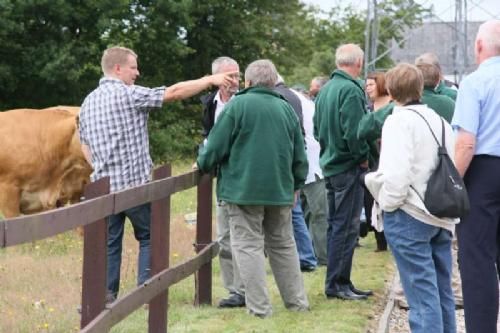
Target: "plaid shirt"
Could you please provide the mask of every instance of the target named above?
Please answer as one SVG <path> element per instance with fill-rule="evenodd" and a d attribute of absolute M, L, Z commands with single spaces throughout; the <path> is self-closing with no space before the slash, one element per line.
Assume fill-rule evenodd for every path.
<path fill-rule="evenodd" d="M 150 180 L 152 165 L 149 149 L 149 140 L 147 128 L 148 112 L 154 108 L 158 108 L 162 106 L 165 87 L 160 87 L 151 89 L 135 85 L 129 86 L 124 84 L 121 80 L 105 77 L 100 80 L 98 87 L 86 97 L 81 107 L 79 122 L 80 139 L 82 143 L 89 146 L 91 153 L 94 171 L 91 176 L 92 182 L 108 175 L 110 179 L 111 192 L 143 184 Z"/>

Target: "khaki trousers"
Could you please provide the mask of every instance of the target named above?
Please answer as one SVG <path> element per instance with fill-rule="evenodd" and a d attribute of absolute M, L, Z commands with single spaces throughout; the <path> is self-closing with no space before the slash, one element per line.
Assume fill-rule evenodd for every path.
<path fill-rule="evenodd" d="M 309 309 L 309 305 L 305 291 L 293 234 L 291 219 L 291 206 L 247 206 L 231 204 L 227 204 L 229 219 L 231 243 L 235 259 L 245 286 L 245 293 L 246 305 L 249 313 L 261 317 L 266 317 L 272 314 L 272 307 L 270 303 L 268 290 L 266 285 L 265 250 L 269 258 L 271 268 L 283 301 L 287 309 L 298 311 L 305 311 Z"/>

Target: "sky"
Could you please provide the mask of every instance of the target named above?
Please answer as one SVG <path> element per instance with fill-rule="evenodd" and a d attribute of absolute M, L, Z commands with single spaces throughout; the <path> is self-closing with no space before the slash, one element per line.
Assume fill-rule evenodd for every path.
<path fill-rule="evenodd" d="M 467 0 L 467 17 L 468 21 L 482 21 L 490 19 L 500 19 L 500 0 Z M 455 16 L 455 0 L 416 0 L 417 3 L 427 6 L 434 6 L 434 13 L 441 19 L 447 21 L 453 21 Z M 345 5 L 351 4 L 361 9 L 366 9 L 367 5 L 367 0 L 302 0 L 302 2 L 319 6 L 324 10 L 328 10 L 338 3 Z"/>

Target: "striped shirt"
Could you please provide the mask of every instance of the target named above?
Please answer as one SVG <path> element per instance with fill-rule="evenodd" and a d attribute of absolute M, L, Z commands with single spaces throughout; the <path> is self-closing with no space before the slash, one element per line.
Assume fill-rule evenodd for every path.
<path fill-rule="evenodd" d="M 81 107 L 79 122 L 80 139 L 82 143 L 89 146 L 94 170 L 91 176 L 92 181 L 108 176 L 110 177 L 110 187 L 111 192 L 143 184 L 150 180 L 152 162 L 149 151 L 149 140 L 147 126 L 149 111 L 162 106 L 165 87 L 149 88 L 133 85 L 129 86 L 117 79 L 105 77 L 100 80 L 98 87 L 86 97 Z"/>

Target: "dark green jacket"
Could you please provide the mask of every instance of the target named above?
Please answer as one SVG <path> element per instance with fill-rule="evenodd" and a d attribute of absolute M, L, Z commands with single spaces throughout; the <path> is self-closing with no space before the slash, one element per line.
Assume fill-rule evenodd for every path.
<path fill-rule="evenodd" d="M 293 205 L 294 191 L 302 187 L 307 176 L 308 166 L 304 145 L 304 141 L 297 116 L 288 102 L 279 94 L 264 87 L 252 87 L 239 92 L 227 105 L 210 133 L 206 144 L 199 156 L 197 161 L 199 169 L 204 172 L 208 172 L 220 165 L 217 184 L 217 193 L 218 199 L 234 204 L 247 205 Z"/>
<path fill-rule="evenodd" d="M 440 81 L 440 82 L 436 88 L 435 89 L 436 93 L 437 93 L 440 95 L 444 95 L 450 97 L 455 103 L 457 96 L 457 90 L 450 88 L 445 85 L 444 81 Z"/>
<path fill-rule="evenodd" d="M 383 125 L 386 119 L 392 112 L 395 105 L 393 101 L 387 105 L 379 109 L 378 111 L 367 114 L 361 119 L 357 134 L 360 140 L 364 139 L 365 140 L 372 141 L 380 138 Z M 425 88 L 422 97 L 422 103 L 425 104 L 441 116 L 449 123 L 450 123 L 453 116 L 454 108 L 455 104 L 451 98 L 443 95 L 438 94 L 430 88 Z"/>
<path fill-rule="evenodd" d="M 422 102 L 432 109 L 449 123 L 451 123 L 452 118 L 454 113 L 455 103 L 452 98 L 445 95 L 441 95 L 431 88 L 425 87 L 423 93 L 422 98 Z"/>
<path fill-rule="evenodd" d="M 366 141 L 357 139 L 357 131 L 360 120 L 366 112 L 366 102 L 364 90 L 358 82 L 345 72 L 341 70 L 335 70 L 327 84 L 321 89 L 315 101 L 316 111 L 313 119 L 314 125 L 314 134 L 320 145 L 320 165 L 325 176 L 331 176 L 339 174 L 353 168 L 368 159 L 369 147 Z"/>

